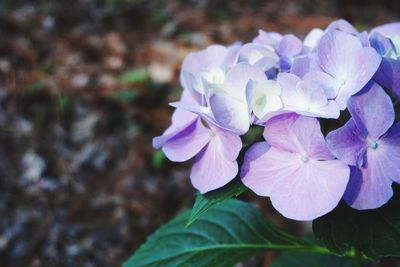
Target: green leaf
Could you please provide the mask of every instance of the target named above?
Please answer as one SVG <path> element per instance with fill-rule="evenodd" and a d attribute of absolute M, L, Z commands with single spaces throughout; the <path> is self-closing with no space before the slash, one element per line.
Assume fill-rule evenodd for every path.
<path fill-rule="evenodd" d="M 140 83 L 144 82 L 150 78 L 149 73 L 147 69 L 145 68 L 137 68 L 139 69 L 134 69 L 126 71 L 119 76 L 118 79 L 121 83 Z"/>
<path fill-rule="evenodd" d="M 57 105 L 60 110 L 64 110 L 70 105 L 70 101 L 68 97 L 63 95 L 61 95 L 57 97 Z"/>
<path fill-rule="evenodd" d="M 145 244 L 140 247 L 129 260 L 124 263 L 123 267 L 169 267 L 192 266 L 200 267 L 209 266 L 216 266 L 221 267 L 230 266 L 250 256 L 265 250 L 286 250 L 310 252 L 330 253 L 327 249 L 301 239 L 292 236 L 280 230 L 264 218 L 262 214 L 253 205 L 237 200 L 232 199 L 211 208 L 189 227 L 185 229 L 185 224 L 190 215 L 190 211 L 185 212 L 162 227 L 149 237 Z"/>
<path fill-rule="evenodd" d="M 166 156 L 162 150 L 157 150 L 154 154 L 152 160 L 152 164 L 155 169 L 160 169 L 164 162 L 165 162 Z"/>
<path fill-rule="evenodd" d="M 202 214 L 215 205 L 227 200 L 233 197 L 237 197 L 238 196 L 247 190 L 247 189 L 238 178 L 234 180 L 227 185 L 219 189 L 210 192 L 203 195 L 198 192 L 196 195 L 195 203 L 192 209 L 191 214 L 186 226 L 188 226 L 198 219 L 201 214 Z"/>
<path fill-rule="evenodd" d="M 273 261 L 271 267 L 351 267 L 352 263 L 350 259 L 345 257 L 341 257 L 333 255 L 321 254 L 312 253 L 290 252 L 286 251 L 281 253 L 279 257 Z"/>
<path fill-rule="evenodd" d="M 345 203 L 341 203 L 334 211 L 313 221 L 313 229 L 315 236 L 325 244 L 329 248 L 338 254 L 347 255 L 361 254 L 364 258 L 377 259 L 387 256 L 400 256 L 400 191 L 398 186 L 395 186 L 395 196 L 385 205 L 379 209 L 360 211 L 351 208 Z"/>
<path fill-rule="evenodd" d="M 111 96 L 112 99 L 123 102 L 129 103 L 135 100 L 135 99 L 138 95 L 139 94 L 137 90 L 133 90 L 132 89 L 125 91 L 121 91 L 113 92 Z"/>
<path fill-rule="evenodd" d="M 31 84 L 28 86 L 28 91 L 37 91 L 41 90 L 45 88 L 46 84 L 43 80 L 37 80 L 35 81 Z"/>
<path fill-rule="evenodd" d="M 263 141 L 263 127 L 256 126 L 252 126 L 246 134 L 242 137 L 245 145 L 250 145 L 260 141 Z"/>

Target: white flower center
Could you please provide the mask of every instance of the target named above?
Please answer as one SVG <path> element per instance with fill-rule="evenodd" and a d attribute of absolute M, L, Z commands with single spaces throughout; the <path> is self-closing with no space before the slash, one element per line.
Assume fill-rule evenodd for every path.
<path fill-rule="evenodd" d="M 376 150 L 378 147 L 379 146 L 377 141 L 372 141 L 369 143 L 369 147 L 374 150 Z"/>
<path fill-rule="evenodd" d="M 215 67 L 214 67 L 202 73 L 202 77 L 209 83 L 214 84 L 221 84 L 224 82 L 225 78 L 225 73 L 221 68 Z"/>
<path fill-rule="evenodd" d="M 397 58 L 400 58 L 400 35 L 393 35 L 395 36 L 391 36 L 391 39 L 394 45 L 395 49 L 395 51 Z"/>
<path fill-rule="evenodd" d="M 303 163 L 307 163 L 309 160 L 309 159 L 308 155 L 304 154 L 303 155 L 302 154 L 300 158 Z"/>
<path fill-rule="evenodd" d="M 209 129 L 209 134 L 211 137 L 215 137 L 216 135 L 216 134 L 213 130 Z"/>
<path fill-rule="evenodd" d="M 282 101 L 280 97 L 281 93 L 281 89 L 279 84 L 275 81 L 271 80 L 266 80 L 261 82 L 251 82 L 249 88 L 251 97 L 250 102 L 250 110 L 260 119 L 264 117 L 267 113 L 275 111 L 283 107 Z"/>

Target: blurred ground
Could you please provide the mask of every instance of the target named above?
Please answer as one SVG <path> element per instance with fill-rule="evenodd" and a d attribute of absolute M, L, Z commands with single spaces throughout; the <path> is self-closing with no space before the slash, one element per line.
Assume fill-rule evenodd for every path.
<path fill-rule="evenodd" d="M 238 40 L 250 41 L 260 29 L 295 33 L 302 36 L 313 27 L 326 27 L 332 20 L 343 17 L 362 29 L 386 22 L 399 21 L 400 1 L 313 1 L 309 0 L 259 1 L 184 1 L 106 0 L 24 1 L 2 0 L 0 4 L 0 266 L 119 266 L 145 239 L 147 235 L 182 209 L 191 206 L 194 192 L 188 180 L 188 164 L 174 164 L 165 160 L 162 155 L 151 148 L 151 139 L 162 132 L 169 124 L 171 110 L 166 103 L 177 99 L 180 91 L 177 76 L 182 59 L 189 52 L 215 42 L 225 44 Z M 280 224 L 295 231 L 299 227 L 285 221 L 270 210 L 262 199 L 254 199 Z M 271 258 L 270 254 L 247 261 L 241 266 L 267 266 Z M 246 198 L 255 198 L 251 193 Z M 389 261 L 386 266 L 394 266 Z"/>

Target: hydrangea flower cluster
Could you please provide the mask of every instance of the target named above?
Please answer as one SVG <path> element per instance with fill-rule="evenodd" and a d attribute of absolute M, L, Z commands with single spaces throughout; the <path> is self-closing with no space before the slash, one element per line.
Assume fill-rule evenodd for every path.
<path fill-rule="evenodd" d="M 377 27 L 369 32 L 359 32 L 346 20 L 337 20 L 324 29 L 314 29 L 302 40 L 291 34 L 282 35 L 275 32 L 260 31 L 251 43 L 236 43 L 229 46 L 212 45 L 204 50 L 189 54 L 183 62 L 180 78 L 184 90 L 180 101 L 170 104 L 176 108 L 172 118 L 172 125 L 160 136 L 153 139 L 153 147 L 162 149 L 170 160 L 180 162 L 195 158 L 190 176 L 193 186 L 203 193 L 222 187 L 240 174 L 243 183 L 258 195 L 269 197 L 274 207 L 287 218 L 298 220 L 312 220 L 333 210 L 342 198 L 353 208 L 361 210 L 379 208 L 393 196 L 392 182 L 400 183 L 400 123 L 395 122 L 394 102 L 400 98 L 400 23 L 392 23 Z M 238 167 L 238 157 L 243 145 L 241 138 L 254 125 L 264 127 L 264 141 L 253 144 L 246 152 L 242 166 Z M 324 138 L 320 124 L 321 120 L 332 129 Z"/>

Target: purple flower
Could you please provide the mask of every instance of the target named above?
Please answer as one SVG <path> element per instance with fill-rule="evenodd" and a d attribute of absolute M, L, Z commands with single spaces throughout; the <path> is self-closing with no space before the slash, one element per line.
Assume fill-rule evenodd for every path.
<path fill-rule="evenodd" d="M 389 58 L 383 58 L 380 66 L 377 72 L 374 76 L 374 80 L 384 87 L 389 89 L 396 95 L 399 100 L 400 98 L 400 59 L 396 60 Z"/>
<path fill-rule="evenodd" d="M 271 49 L 277 53 L 280 58 L 280 70 L 283 72 L 288 72 L 292 64 L 293 60 L 303 52 L 303 44 L 301 40 L 292 34 L 283 35 L 273 32 L 267 32 L 260 30 L 258 35 L 253 41 L 254 44 L 264 46 L 267 48 Z"/>
<path fill-rule="evenodd" d="M 371 47 L 364 47 L 359 39 L 354 35 L 335 30 L 329 30 L 321 39 L 317 48 L 316 64 L 313 64 L 314 68 L 304 77 L 309 77 L 319 83 L 324 89 L 328 97 L 335 100 L 338 104 L 341 110 L 345 110 L 348 98 L 361 90 L 373 76 L 378 68 L 381 61 L 380 55 Z"/>
<path fill-rule="evenodd" d="M 378 26 L 371 30 L 371 33 L 375 32 L 379 32 L 381 34 L 385 36 L 391 37 L 395 37 L 399 35 L 400 33 L 400 22 L 396 22 L 394 23 L 390 23 Z"/>
<path fill-rule="evenodd" d="M 153 139 L 153 147 L 158 149 L 162 147 L 163 151 L 170 160 L 180 162 L 189 160 L 195 156 L 195 161 L 190 176 L 193 186 L 198 189 L 201 193 L 205 193 L 223 186 L 233 179 L 238 174 L 238 166 L 236 161 L 242 146 L 240 137 L 232 132 L 221 129 L 206 121 L 201 119 L 198 115 L 178 108 L 174 113 L 172 119 L 172 125 L 165 131 L 163 135 Z M 185 90 L 181 102 L 188 104 L 193 104 L 196 100 Z"/>
<path fill-rule="evenodd" d="M 318 28 L 315 28 L 310 31 L 306 36 L 303 42 L 304 47 L 306 48 L 308 52 L 312 52 L 317 47 L 320 40 L 323 35 L 327 32 L 333 30 L 337 30 L 357 36 L 359 35 L 358 31 L 347 21 L 343 19 L 339 19 L 339 20 L 334 21 L 328 25 L 328 26 L 324 31 Z"/>
<path fill-rule="evenodd" d="M 390 98 L 378 84 L 370 82 L 362 91 L 352 97 L 349 101 L 348 108 L 353 117 L 342 127 L 329 133 L 327 137 L 328 146 L 331 152 L 339 159 L 348 164 L 353 166 L 349 185 L 344 196 L 344 198 L 351 207 L 358 209 L 371 209 L 380 207 L 384 204 L 392 197 L 393 193 L 391 185 L 393 181 L 400 183 L 400 124 L 398 123 L 393 126 L 395 116 L 393 106 Z"/>
<path fill-rule="evenodd" d="M 359 34 L 355 27 L 347 21 L 343 19 L 339 19 L 335 21 L 334 21 L 328 25 L 326 31 L 334 30 L 338 30 L 343 32 L 355 35 L 357 35 Z"/>
<path fill-rule="evenodd" d="M 374 80 L 383 86 L 390 89 L 395 93 L 398 98 L 400 98 L 400 23 L 390 23 L 374 28 L 371 32 L 369 38 L 371 45 L 383 58 L 378 70 L 374 76 Z"/>
<path fill-rule="evenodd" d="M 271 117 L 275 115 L 283 112 L 283 105 L 281 97 L 281 88 L 278 82 L 274 80 L 269 80 L 265 79 L 260 81 L 256 81 L 250 80 L 247 85 L 246 90 L 246 96 L 249 107 L 249 111 L 253 114 L 254 122 L 258 123 L 262 121 L 259 119 L 266 119 L 266 117 Z"/>
<path fill-rule="evenodd" d="M 276 48 L 279 44 L 282 39 L 282 35 L 280 33 L 274 32 L 267 32 L 259 29 L 258 34 L 253 40 L 252 43 L 259 45 L 265 46 L 273 50 L 277 49 Z"/>
<path fill-rule="evenodd" d="M 205 92 L 203 80 L 210 81 L 217 81 L 222 79 L 228 68 L 236 64 L 238 57 L 238 52 L 241 46 L 240 42 L 227 47 L 220 45 L 211 45 L 205 49 L 197 52 L 190 53 L 183 61 L 180 76 L 180 80 L 183 87 L 191 92 L 194 96 L 200 100 L 202 96 Z"/>
<path fill-rule="evenodd" d="M 282 89 L 282 100 L 284 104 L 284 110 L 294 112 L 298 114 L 312 117 L 331 118 L 338 118 L 340 114 L 339 108 L 336 102 L 332 100 L 329 100 L 323 89 L 316 83 L 309 79 L 302 80 L 295 75 L 287 73 L 282 73 L 278 75 L 277 80 Z"/>
<path fill-rule="evenodd" d="M 276 83 L 280 93 L 279 101 L 275 100 L 274 102 L 270 101 L 268 106 L 277 107 L 274 109 L 270 109 L 261 117 L 254 113 L 260 119 L 255 121 L 258 124 L 265 125 L 269 119 L 280 114 L 291 113 L 297 113 L 297 114 L 311 117 L 330 118 L 338 118 L 340 114 L 340 109 L 336 102 L 328 99 L 323 89 L 315 82 L 309 79 L 303 80 L 291 73 L 280 73 L 278 75 Z M 267 99 L 271 99 L 270 95 Z"/>
<path fill-rule="evenodd" d="M 226 129 L 230 129 L 238 134 L 243 134 L 247 132 L 250 126 L 251 120 L 248 104 L 246 97 L 246 87 L 250 80 L 255 81 L 263 81 L 267 79 L 263 71 L 255 66 L 249 65 L 245 63 L 240 63 L 233 68 L 227 73 L 225 81 L 218 87 L 211 88 L 209 95 L 209 105 L 212 117 L 218 125 Z"/>
<path fill-rule="evenodd" d="M 245 62 L 252 65 L 255 65 L 265 72 L 269 71 L 272 69 L 277 68 L 279 60 L 278 55 L 271 49 L 265 46 L 250 43 L 242 46 L 239 51 L 239 57 L 238 62 Z"/>
<path fill-rule="evenodd" d="M 314 28 L 308 33 L 304 39 L 303 43 L 304 47 L 307 51 L 308 52 L 312 52 L 317 46 L 320 40 L 324 33 L 324 31 L 318 28 Z"/>
<path fill-rule="evenodd" d="M 277 47 L 277 52 L 281 59 L 280 62 L 280 68 L 282 72 L 288 72 L 290 69 L 292 64 L 295 57 L 300 55 L 302 53 L 303 49 L 303 44 L 301 40 L 292 34 L 286 34 L 288 35 L 284 35 L 279 44 Z"/>
<path fill-rule="evenodd" d="M 326 146 L 324 138 L 321 132 L 318 120 L 314 118 L 300 116 L 292 113 L 280 115 L 269 120 L 265 128 L 264 135 L 266 142 L 257 143 L 247 151 L 241 171 L 242 182 L 257 194 L 263 196 L 269 196 L 274 207 L 286 217 L 298 220 L 312 220 L 327 213 L 337 206 L 346 188 L 349 178 L 349 167 L 344 163 L 334 158 Z"/>
<path fill-rule="evenodd" d="M 180 162 L 195 158 L 190 177 L 193 185 L 202 193 L 222 187 L 235 177 L 238 171 L 237 158 L 242 147 L 240 136 L 245 134 L 253 124 L 265 126 L 265 142 L 255 144 L 247 151 L 241 171 L 243 182 L 259 195 L 269 196 L 276 209 L 287 217 L 299 220 L 311 220 L 332 210 L 343 197 L 353 207 L 360 209 L 376 208 L 386 203 L 393 193 L 391 187 L 393 181 L 400 182 L 400 124 L 394 124 L 394 109 L 390 98 L 378 84 L 392 90 L 400 99 L 400 23 L 382 25 L 372 30 L 369 34 L 365 31 L 360 33 L 346 20 L 333 21 L 325 30 L 316 28 L 311 31 L 303 41 L 293 35 L 261 31 L 251 43 L 244 44 L 236 43 L 230 46 L 212 45 L 202 51 L 191 53 L 184 59 L 180 79 L 184 91 L 180 102 L 171 103 L 176 109 L 172 117 L 172 124 L 162 135 L 153 139 L 153 147 L 162 149 L 170 160 Z M 337 119 L 347 107 L 353 117 L 342 127 L 330 133 L 325 141 L 316 118 Z"/>
<path fill-rule="evenodd" d="M 186 109 L 193 112 L 197 113 L 207 120 L 220 128 L 234 132 L 241 135 L 247 132 L 252 121 L 248 102 L 246 96 L 246 91 L 247 85 L 250 81 L 259 82 L 261 83 L 267 80 L 265 73 L 259 67 L 242 62 L 229 69 L 220 82 L 216 83 L 210 82 L 206 83 L 205 102 L 204 104 L 190 105 L 180 102 L 172 104 L 173 106 Z"/>
<path fill-rule="evenodd" d="M 359 35 L 358 31 L 347 21 L 343 19 L 339 19 L 339 20 L 334 21 L 328 25 L 328 27 L 324 30 L 323 30 L 319 28 L 314 28 L 308 33 L 304 39 L 303 43 L 304 49 L 305 47 L 306 52 L 313 52 L 318 45 L 319 42 L 322 36 L 326 33 L 333 30 L 337 30 L 357 36 Z"/>

